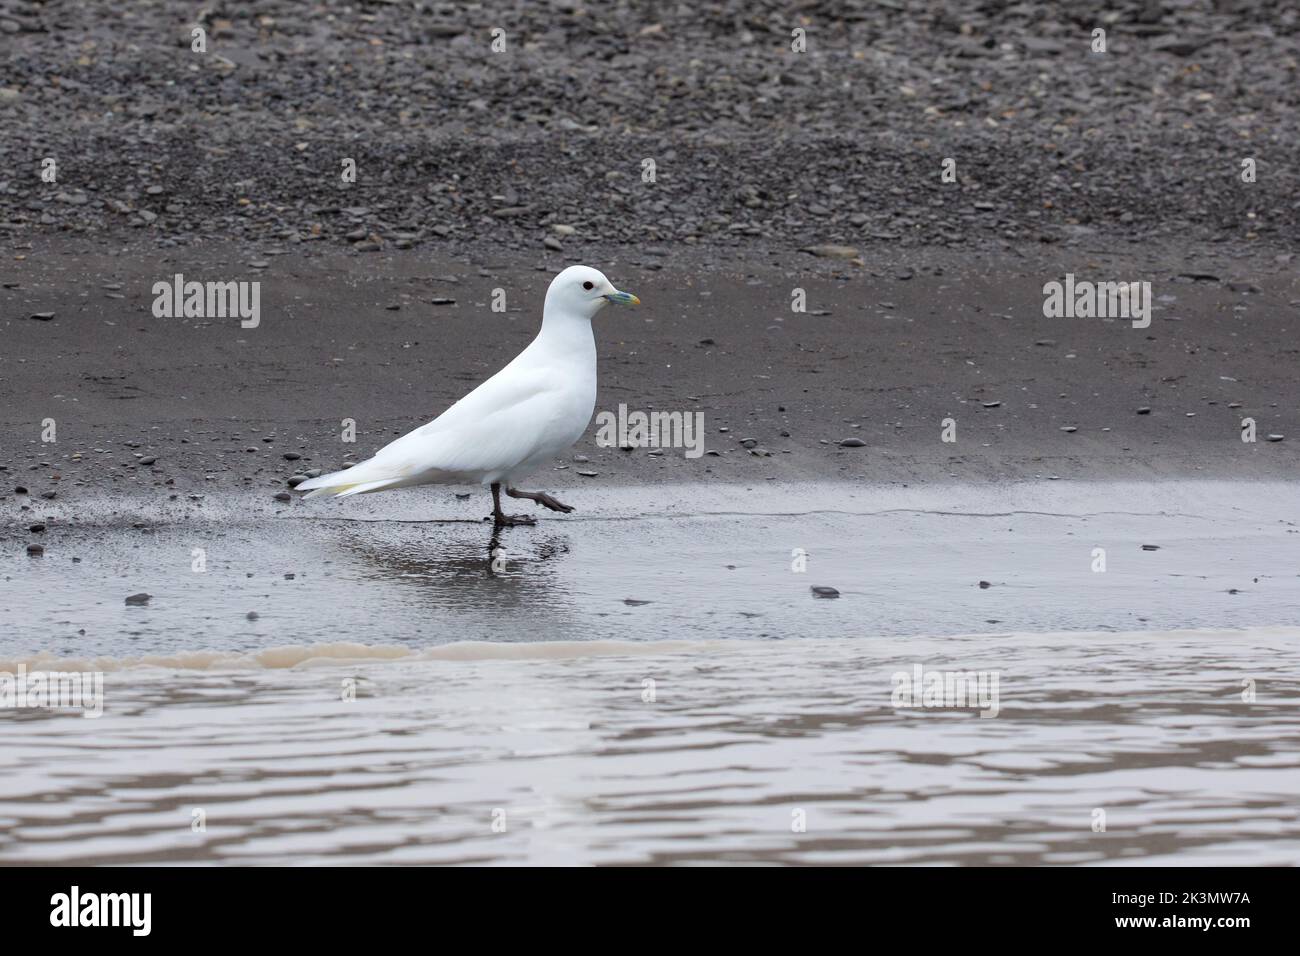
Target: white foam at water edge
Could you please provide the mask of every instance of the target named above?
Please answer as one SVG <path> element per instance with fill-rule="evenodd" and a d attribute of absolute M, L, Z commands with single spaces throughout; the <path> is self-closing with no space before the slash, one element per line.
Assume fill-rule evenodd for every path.
<path fill-rule="evenodd" d="M 108 672 L 140 668 L 207 671 L 240 670 L 272 670 L 335 666 L 352 663 L 405 663 L 427 661 L 558 660 L 603 657 L 675 654 L 713 654 L 722 651 L 815 653 L 819 645 L 833 645 L 843 652 L 859 642 L 865 653 L 902 649 L 910 639 L 878 638 L 860 635 L 834 638 L 803 638 L 788 641 L 734 640 L 595 641 L 459 642 L 416 650 L 396 645 L 372 645 L 343 642 L 278 646 L 247 654 L 199 650 L 121 658 L 65 658 L 46 653 L 0 661 L 0 674 L 13 674 L 22 666 L 28 671 L 95 671 Z M 1219 629 L 1195 629 L 1164 631 L 1092 631 L 972 633 L 948 635 L 917 635 L 920 639 L 944 641 L 1022 641 L 1038 644 L 1058 642 L 1083 643 L 1181 640 L 1200 642 L 1300 638 L 1300 626 L 1273 626 L 1237 630 Z"/>
<path fill-rule="evenodd" d="M 330 643 L 280 646 L 246 654 L 200 650 L 122 658 L 65 658 L 43 653 L 26 658 L 0 660 L 0 672 L 14 673 L 22 665 L 29 671 L 114 671 L 137 668 L 156 668 L 180 670 L 267 670 L 336 665 L 355 662 L 384 662 L 561 659 L 602 656 L 623 656 L 712 651 L 735 642 L 715 641 L 564 641 L 516 643 L 461 642 L 417 650 L 395 645 L 370 645 L 354 643 Z"/>

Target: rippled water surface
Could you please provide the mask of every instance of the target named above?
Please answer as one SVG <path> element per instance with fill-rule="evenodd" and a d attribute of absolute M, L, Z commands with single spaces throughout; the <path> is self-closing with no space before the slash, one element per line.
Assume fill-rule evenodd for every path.
<path fill-rule="evenodd" d="M 181 511 L 144 529 L 111 510 L 75 529 L 51 527 L 44 559 L 0 558 L 0 667 L 96 667 L 106 672 L 103 717 L 35 709 L 0 709 L 0 862 L 483 863 L 1292 863 L 1300 858 L 1300 609 L 1295 496 L 1283 485 L 1249 497 L 1209 483 L 1172 489 L 1037 487 L 996 491 L 764 491 L 752 516 L 727 513 L 724 493 L 704 490 L 685 501 L 643 497 L 639 520 L 593 517 L 507 531 L 505 562 L 489 567 L 490 530 L 475 523 L 413 524 L 401 500 L 314 520 L 298 507 L 279 515 Z M 981 718 L 976 707 L 895 706 L 896 675 L 917 667 L 997 676 L 997 715 Z M 810 584 L 837 586 L 840 599 L 813 599 Z M 124 594 L 152 593 L 147 607 L 126 607 Z M 794 548 L 808 552 L 808 571 L 791 569 Z M 206 571 L 192 570 L 192 548 L 205 549 Z M 1095 547 L 1106 548 L 1106 571 L 1095 571 Z"/>

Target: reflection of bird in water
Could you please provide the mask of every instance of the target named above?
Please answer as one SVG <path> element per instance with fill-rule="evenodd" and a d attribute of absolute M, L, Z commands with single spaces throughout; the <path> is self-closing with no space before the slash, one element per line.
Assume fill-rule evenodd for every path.
<path fill-rule="evenodd" d="M 503 486 L 509 497 L 531 500 L 549 510 L 567 513 L 574 509 L 544 492 L 519 491 L 514 485 L 578 440 L 590 421 L 596 397 L 596 352 L 591 321 L 609 303 L 639 304 L 636 296 L 617 290 L 601 272 L 584 266 L 571 266 L 560 273 L 550 284 L 545 299 L 541 331 L 529 346 L 509 364 L 433 420 L 385 446 L 371 458 L 349 469 L 314 478 L 297 486 L 311 497 L 330 495 L 340 497 L 435 483 L 480 484 L 492 489 L 494 522 L 496 526 L 536 523 L 532 516 L 508 516 L 501 511 L 500 492 Z"/>
<path fill-rule="evenodd" d="M 559 561 L 571 550 L 567 536 L 557 534 L 509 541 L 498 526 L 485 542 L 479 525 L 442 525 L 447 534 L 430 537 L 428 522 L 411 526 L 383 524 L 388 534 L 375 535 L 380 523 L 365 522 L 363 531 L 350 528 L 338 540 L 345 550 L 361 559 L 370 577 L 412 585 L 435 604 L 445 608 L 487 608 L 507 606 L 544 606 L 554 611 L 565 590 L 556 583 Z"/>

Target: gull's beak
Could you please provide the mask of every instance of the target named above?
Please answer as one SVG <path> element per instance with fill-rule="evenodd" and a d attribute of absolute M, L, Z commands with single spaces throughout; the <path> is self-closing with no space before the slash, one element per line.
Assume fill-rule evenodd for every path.
<path fill-rule="evenodd" d="M 606 300 L 617 304 L 636 305 L 640 304 L 639 298 L 635 295 L 626 292 L 618 291 L 603 295 Z"/>

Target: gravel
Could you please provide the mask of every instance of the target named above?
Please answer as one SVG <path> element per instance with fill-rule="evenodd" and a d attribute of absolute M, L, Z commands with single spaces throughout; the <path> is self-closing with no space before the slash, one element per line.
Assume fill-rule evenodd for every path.
<path fill-rule="evenodd" d="M 164 247 L 226 237 L 288 244 L 326 242 L 371 255 L 396 248 L 510 246 L 578 254 L 583 243 L 735 245 L 751 241 L 834 259 L 855 260 L 866 245 L 964 245 L 988 240 L 1073 244 L 1110 228 L 1130 238 L 1285 239 L 1300 233 L 1298 144 L 1297 8 L 1264 0 L 1118 1 L 1099 11 L 1070 2 L 972 6 L 951 0 L 844 0 L 832 5 L 791 5 L 770 0 L 602 7 L 598 15 L 579 4 L 371 2 L 330 17 L 290 0 L 200 8 L 174 0 L 139 0 L 128 14 L 103 4 L 40 4 L 1 0 L 0 222 L 13 237 L 61 233 L 142 240 Z M 196 17 L 208 30 L 208 53 L 191 52 L 188 32 Z M 37 157 L 57 160 L 57 183 L 41 182 Z M 808 52 L 791 52 L 791 27 L 807 27 Z M 1108 53 L 1087 52 L 1096 26 L 1107 29 Z M 1244 157 L 1257 159 L 1257 182 L 1238 179 Z M 491 30 L 506 29 L 507 51 L 491 53 Z M 956 161 L 956 183 L 941 183 L 941 161 Z M 343 159 L 356 160 L 356 182 L 342 182 Z M 646 158 L 656 162 L 653 182 L 642 177 Z"/>

